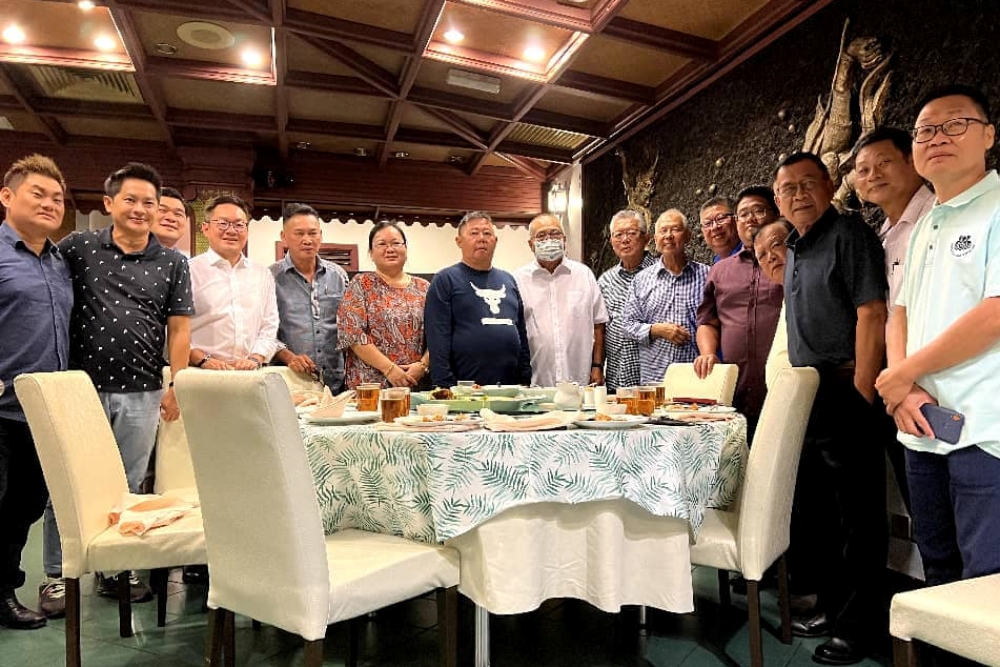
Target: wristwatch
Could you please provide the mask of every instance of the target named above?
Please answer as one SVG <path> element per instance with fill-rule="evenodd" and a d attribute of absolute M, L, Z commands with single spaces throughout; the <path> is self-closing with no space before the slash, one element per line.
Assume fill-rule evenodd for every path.
<path fill-rule="evenodd" d="M 212 355 L 206 353 L 204 357 L 198 362 L 194 366 L 200 368 L 204 366 L 207 361 L 212 358 Z"/>
<path fill-rule="evenodd" d="M 593 368 L 602 369 L 604 364 L 602 363 L 604 362 L 597 363 L 599 362 L 596 362 L 592 363 L 591 368 Z"/>

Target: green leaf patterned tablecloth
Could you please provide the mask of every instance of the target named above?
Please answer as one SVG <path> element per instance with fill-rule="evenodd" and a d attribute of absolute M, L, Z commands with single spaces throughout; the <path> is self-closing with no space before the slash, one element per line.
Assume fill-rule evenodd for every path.
<path fill-rule="evenodd" d="M 631 500 L 655 515 L 687 519 L 696 535 L 707 507 L 726 507 L 735 499 L 746 457 L 746 421 L 741 417 L 726 422 L 682 427 L 649 427 L 618 431 L 569 430 L 528 433 L 497 433 L 485 431 L 434 433 L 379 431 L 370 426 L 301 426 L 326 532 L 355 528 L 429 542 L 442 542 L 472 529 L 510 507 L 539 502 L 577 503 L 620 498 Z"/>

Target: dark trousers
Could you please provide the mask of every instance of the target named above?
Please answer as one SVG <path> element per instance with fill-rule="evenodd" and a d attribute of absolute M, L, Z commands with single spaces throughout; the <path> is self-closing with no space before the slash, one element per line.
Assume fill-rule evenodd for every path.
<path fill-rule="evenodd" d="M 15 590 L 24 584 L 25 575 L 20 567 L 22 550 L 26 543 L 30 526 L 42 516 L 48 496 L 47 490 L 32 437 L 27 424 L 23 422 L 0 418 L 0 594 Z"/>
<path fill-rule="evenodd" d="M 888 545 L 885 491 L 885 460 L 886 416 L 880 399 L 872 406 L 853 387 L 853 370 L 821 372 L 820 384 L 808 425 L 796 484 L 791 529 L 790 568 L 795 592 L 803 594 L 817 593 L 819 607 L 835 620 L 833 635 L 843 639 L 866 640 L 886 624 L 882 590 Z"/>
<path fill-rule="evenodd" d="M 906 450 L 906 468 L 909 481 L 915 540 L 921 553 L 927 584 L 933 585 L 1000 572 L 1000 460 L 976 446 L 969 446 L 944 455 Z"/>

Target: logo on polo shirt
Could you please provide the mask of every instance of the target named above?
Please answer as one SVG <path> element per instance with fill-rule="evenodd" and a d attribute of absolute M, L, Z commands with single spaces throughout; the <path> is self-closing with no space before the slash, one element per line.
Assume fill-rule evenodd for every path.
<path fill-rule="evenodd" d="M 975 244 L 970 235 L 961 235 L 951 246 L 951 252 L 954 257 L 958 258 L 963 257 L 971 253 L 975 249 Z"/>

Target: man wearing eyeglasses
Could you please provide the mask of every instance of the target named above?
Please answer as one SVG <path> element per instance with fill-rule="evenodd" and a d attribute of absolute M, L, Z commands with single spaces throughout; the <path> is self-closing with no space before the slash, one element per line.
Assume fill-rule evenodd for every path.
<path fill-rule="evenodd" d="M 1000 385 L 1000 181 L 995 170 L 987 171 L 985 155 L 996 142 L 988 101 L 980 91 L 966 86 L 951 86 L 931 92 L 922 103 L 912 134 L 914 164 L 918 173 L 933 184 L 938 203 L 918 222 L 911 239 L 903 285 L 888 329 L 888 366 L 875 383 L 893 415 L 905 451 L 915 535 L 929 585 L 1000 572 L 1000 425 L 996 408 Z M 943 441 L 919 409 L 926 404 L 939 405 L 965 416 L 955 444 Z"/>
<path fill-rule="evenodd" d="M 722 259 L 736 254 L 743 248 L 734 226 L 735 217 L 732 211 L 732 202 L 726 196 L 716 196 L 705 202 L 701 207 L 699 212 L 702 233 L 705 243 L 714 254 L 713 259 L 713 264 L 718 262 Z"/>
<path fill-rule="evenodd" d="M 625 302 L 633 280 L 639 272 L 656 262 L 656 257 L 647 251 L 649 238 L 647 221 L 642 213 L 626 209 L 614 213 L 609 224 L 610 243 L 613 251 L 619 260 L 618 264 L 605 271 L 598 279 L 598 284 L 603 296 L 609 319 L 605 331 L 605 381 L 608 391 L 614 392 L 618 387 L 631 387 L 640 384 L 639 355 L 637 344 L 625 333 L 623 315 Z"/>
<path fill-rule="evenodd" d="M 885 490 L 885 414 L 873 384 L 884 363 L 887 283 L 884 268 L 884 254 L 876 233 L 858 217 L 840 214 L 831 204 L 835 189 L 825 165 L 815 154 L 802 152 L 787 157 L 778 167 L 773 185 L 779 210 L 794 227 L 786 242 L 788 249 L 784 277 L 789 359 L 793 367 L 812 366 L 820 372 L 820 383 L 807 427 L 795 491 L 791 532 L 790 567 L 797 593 L 817 595 L 817 606 L 793 619 L 792 631 L 799 636 L 833 635 L 815 649 L 814 660 L 826 664 L 851 664 L 864 658 L 885 622 L 879 593 L 887 557 Z"/>
<path fill-rule="evenodd" d="M 694 362 L 694 370 L 701 379 L 707 377 L 721 354 L 726 363 L 737 364 L 739 371 L 733 404 L 746 416 L 748 423 L 748 440 L 752 438 L 766 393 L 765 365 L 774 335 L 783 299 L 782 285 L 771 282 L 763 273 L 753 254 L 753 231 L 777 219 L 778 215 L 771 189 L 766 186 L 752 186 L 740 192 L 736 204 L 736 227 L 741 244 L 738 252 L 717 262 L 709 270 L 701 303 L 698 308 L 696 339 L 699 355 Z"/>
<path fill-rule="evenodd" d="M 608 318 L 603 298 L 592 271 L 585 265 L 565 257 L 565 234 L 560 220 L 553 215 L 543 214 L 534 218 L 529 225 L 529 245 L 536 259 L 514 272 L 522 299 L 531 359 L 532 383 L 541 386 L 552 386 L 561 381 L 574 381 L 584 385 L 590 383 L 603 384 L 604 346 L 605 324 Z"/>
<path fill-rule="evenodd" d="M 274 278 L 279 316 L 278 347 L 274 359 L 297 373 L 313 376 L 336 393 L 342 385 L 344 374 L 344 358 L 338 347 L 337 313 L 348 280 L 346 272 L 339 266 L 319 256 L 322 234 L 318 213 L 309 205 L 296 203 L 286 205 L 283 215 L 282 241 L 288 249 L 284 259 L 271 265 L 270 270 Z"/>
<path fill-rule="evenodd" d="M 241 198 L 233 195 L 223 195 L 207 202 L 202 230 L 209 242 L 209 250 L 190 260 L 191 274 L 196 313 L 191 322 L 191 349 L 189 362 L 193 366 L 207 369 L 256 370 L 271 359 L 278 347 L 277 336 L 279 321 L 274 279 L 267 267 L 252 261 L 243 254 L 248 235 L 249 208 Z"/>

